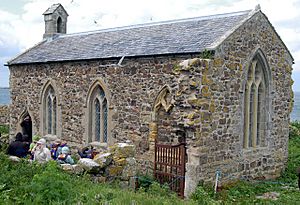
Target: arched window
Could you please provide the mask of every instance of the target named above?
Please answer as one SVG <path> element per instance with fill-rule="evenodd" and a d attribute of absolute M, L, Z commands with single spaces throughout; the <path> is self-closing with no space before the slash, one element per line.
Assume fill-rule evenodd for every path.
<path fill-rule="evenodd" d="M 96 141 L 104 143 L 107 143 L 108 139 L 108 106 L 107 99 L 105 93 L 103 89 L 100 85 L 96 85 L 93 89 L 89 98 L 90 98 L 88 102 L 89 102 L 89 137 L 88 142 Z"/>
<path fill-rule="evenodd" d="M 244 128 L 243 147 L 246 148 L 261 146 L 263 145 L 263 140 L 265 139 L 266 131 L 266 122 L 267 88 L 268 83 L 267 80 L 266 69 L 260 55 L 258 53 L 253 59 L 251 63 L 250 67 L 248 71 L 247 80 L 245 87 L 244 98 Z"/>
<path fill-rule="evenodd" d="M 58 17 L 57 22 L 57 33 L 63 33 L 62 25 L 63 27 L 63 25 L 61 17 Z"/>
<path fill-rule="evenodd" d="M 55 91 L 51 85 L 48 85 L 48 86 L 44 94 L 43 101 L 43 108 L 44 118 L 43 116 L 44 132 L 45 134 L 49 134 L 56 135 L 57 131 L 57 103 Z"/>

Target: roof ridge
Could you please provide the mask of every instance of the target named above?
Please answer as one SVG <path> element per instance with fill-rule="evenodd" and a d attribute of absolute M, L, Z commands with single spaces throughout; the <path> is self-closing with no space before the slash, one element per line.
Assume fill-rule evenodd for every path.
<path fill-rule="evenodd" d="M 261 8 L 260 8 L 259 4 L 252 10 L 247 10 L 249 11 L 248 16 L 240 21 L 239 23 L 229 30 L 223 35 L 218 39 L 209 47 L 206 49 L 213 49 L 217 47 L 233 33 L 241 26 L 247 21 L 255 15 L 256 13 L 261 12 Z"/>
<path fill-rule="evenodd" d="M 175 19 L 162 21 L 154 22 L 150 22 L 138 24 L 129 25 L 125 26 L 114 27 L 101 29 L 97 30 L 80 32 L 67 34 L 60 35 L 58 38 L 62 38 L 71 36 L 86 35 L 100 33 L 104 32 L 117 31 L 130 29 L 137 28 L 147 27 L 161 25 L 185 22 L 197 20 L 207 20 L 217 18 L 229 17 L 237 15 L 242 15 L 250 12 L 253 10 L 243 10 L 245 11 L 240 11 L 227 13 L 210 15 L 204 16 L 185 18 L 179 19 Z"/>

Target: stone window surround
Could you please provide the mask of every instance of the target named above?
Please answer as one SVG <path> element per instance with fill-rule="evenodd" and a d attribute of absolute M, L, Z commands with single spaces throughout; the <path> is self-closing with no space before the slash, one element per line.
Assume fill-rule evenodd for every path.
<path fill-rule="evenodd" d="M 59 139 L 61 136 L 61 130 L 62 132 L 61 123 L 61 106 L 60 93 L 58 88 L 53 80 L 46 80 L 48 81 L 44 84 L 40 97 L 40 119 L 42 119 L 40 125 L 40 131 L 43 136 L 48 134 L 47 126 L 47 122 L 46 118 L 47 114 L 46 113 L 47 111 L 45 110 L 47 106 L 45 103 L 47 102 L 48 93 L 49 87 L 52 87 L 54 91 L 56 100 L 56 119 L 53 119 L 54 122 L 56 122 L 56 132 L 55 137 L 56 135 Z"/>
<path fill-rule="evenodd" d="M 271 107 L 271 95 L 272 85 L 271 72 L 267 61 L 265 57 L 264 53 L 261 48 L 257 48 L 251 57 L 248 62 L 250 62 L 247 67 L 246 74 L 245 78 L 243 92 L 243 106 L 242 104 L 243 112 L 242 110 L 243 115 L 242 120 L 243 118 L 242 127 L 242 147 L 244 148 L 244 152 L 248 154 L 247 150 L 251 151 L 252 149 L 256 149 L 258 150 L 266 148 L 268 145 L 268 139 L 270 135 L 270 113 L 272 112 Z M 263 114 L 262 114 L 264 118 L 264 125 L 263 129 L 265 134 L 261 140 L 261 144 L 259 145 L 254 142 L 256 142 L 257 133 L 257 131 L 255 135 L 252 135 L 252 140 L 254 143 L 251 147 L 247 145 L 249 141 L 246 136 L 249 131 L 249 120 L 249 118 L 247 123 L 246 105 L 247 101 L 246 94 L 246 86 L 247 88 L 249 70 L 252 66 L 256 66 L 258 60 L 262 69 L 264 77 L 264 108 L 265 110 Z M 257 112 L 256 115 L 254 116 L 257 116 Z"/>
<path fill-rule="evenodd" d="M 84 139 L 86 143 L 93 143 L 91 144 L 102 146 L 107 146 L 112 144 L 111 134 L 112 120 L 111 122 L 112 109 L 113 109 L 110 105 L 110 101 L 111 97 L 110 93 L 104 81 L 100 78 L 99 78 L 92 83 L 88 90 L 86 98 L 86 103 L 84 107 L 85 109 L 85 118 L 84 122 L 85 132 L 85 139 Z M 92 135 L 93 131 L 92 132 L 93 128 L 92 117 L 91 107 L 92 103 L 91 100 L 94 100 L 93 96 L 94 92 L 94 91 L 98 86 L 101 87 L 104 92 L 108 110 L 107 111 L 107 142 L 103 142 L 93 141 L 94 140 L 93 138 L 92 142 L 90 141 L 89 136 Z"/>

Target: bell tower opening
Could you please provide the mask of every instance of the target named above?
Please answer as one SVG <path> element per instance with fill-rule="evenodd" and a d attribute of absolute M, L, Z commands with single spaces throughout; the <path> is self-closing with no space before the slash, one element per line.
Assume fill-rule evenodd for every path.
<path fill-rule="evenodd" d="M 68 15 L 67 13 L 61 4 L 54 4 L 46 10 L 43 14 L 44 15 L 45 27 L 45 32 L 43 36 L 44 39 L 46 39 L 54 37 L 55 35 L 62 34 L 66 34 L 67 26 L 67 19 Z"/>

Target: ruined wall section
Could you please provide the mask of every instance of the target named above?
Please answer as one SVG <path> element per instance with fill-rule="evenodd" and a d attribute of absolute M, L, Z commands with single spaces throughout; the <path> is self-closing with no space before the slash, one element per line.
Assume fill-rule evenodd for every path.
<path fill-rule="evenodd" d="M 0 105 L 0 124 L 3 125 L 9 125 L 9 120 L 10 114 L 9 105 Z"/>
<path fill-rule="evenodd" d="M 218 170 L 223 174 L 223 180 L 229 179 L 252 178 L 271 178 L 278 177 L 283 169 L 286 162 L 288 154 L 287 149 L 289 121 L 289 116 L 292 105 L 292 81 L 291 77 L 292 65 L 292 60 L 286 48 L 275 32 L 273 28 L 262 13 L 258 12 L 224 41 L 217 49 L 214 58 L 209 62 L 210 67 L 207 71 L 203 72 L 201 86 L 200 98 L 196 95 L 195 99 L 190 101 L 191 103 L 200 104 L 204 101 L 207 112 L 201 112 L 202 118 L 206 119 L 199 127 L 195 135 L 197 147 L 189 149 L 189 161 L 187 165 L 187 175 L 192 177 L 186 179 L 191 185 L 185 188 L 188 193 L 193 189 L 200 180 L 209 181 L 213 181 Z M 269 107 L 267 127 L 266 146 L 246 149 L 243 149 L 244 117 L 244 92 L 247 73 L 252 59 L 258 50 L 262 51 L 269 65 L 270 72 L 269 81 Z M 187 121 L 188 124 L 194 124 L 198 119 Z M 197 71 L 191 66 L 185 66 L 192 71 Z M 192 119 L 195 114 L 191 113 L 188 117 Z"/>

